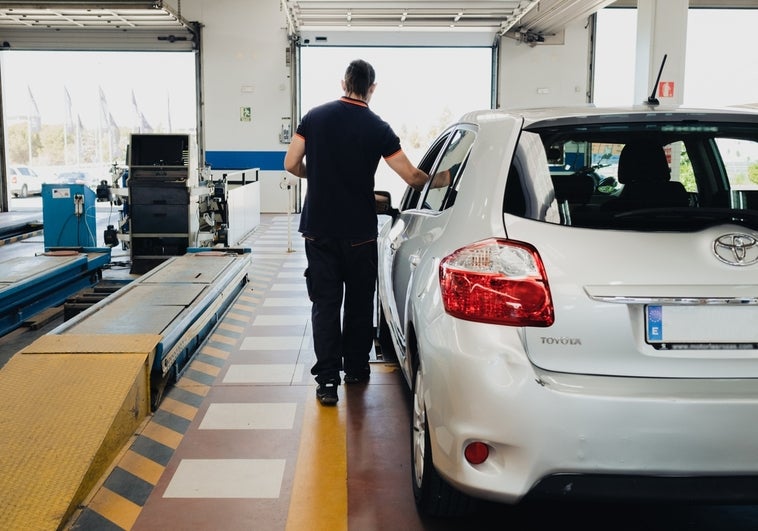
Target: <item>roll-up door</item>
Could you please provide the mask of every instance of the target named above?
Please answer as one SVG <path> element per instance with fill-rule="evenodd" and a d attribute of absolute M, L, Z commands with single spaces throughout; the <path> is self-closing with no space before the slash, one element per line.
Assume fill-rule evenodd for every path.
<path fill-rule="evenodd" d="M 0 3 L 0 47 L 21 50 L 174 51 L 188 51 L 198 48 L 198 32 L 195 24 L 188 22 L 161 1 L 121 1 L 114 2 L 73 2 L 45 1 L 27 2 L 21 1 Z"/>

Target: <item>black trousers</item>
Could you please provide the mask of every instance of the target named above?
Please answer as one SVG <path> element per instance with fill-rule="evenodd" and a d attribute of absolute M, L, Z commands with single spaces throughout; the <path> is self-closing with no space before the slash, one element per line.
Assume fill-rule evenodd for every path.
<path fill-rule="evenodd" d="M 308 293 L 312 303 L 311 320 L 316 361 L 311 370 L 318 383 L 333 381 L 340 382 L 340 370 L 357 375 L 367 374 L 369 370 L 369 358 L 374 339 L 373 314 L 377 272 L 377 245 L 375 240 L 358 242 L 326 238 L 305 238 L 305 248 L 308 264 L 305 274 Z"/>

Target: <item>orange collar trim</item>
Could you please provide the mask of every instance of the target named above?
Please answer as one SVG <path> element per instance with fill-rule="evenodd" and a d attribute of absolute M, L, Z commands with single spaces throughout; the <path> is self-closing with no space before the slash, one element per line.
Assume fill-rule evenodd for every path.
<path fill-rule="evenodd" d="M 368 104 L 364 101 L 351 98 L 344 96 L 340 98 L 340 101 L 364 107 L 368 107 Z"/>

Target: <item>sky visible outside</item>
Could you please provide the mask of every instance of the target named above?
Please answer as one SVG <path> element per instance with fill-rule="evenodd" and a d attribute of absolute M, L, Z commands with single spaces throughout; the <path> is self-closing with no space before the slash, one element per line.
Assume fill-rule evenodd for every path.
<path fill-rule="evenodd" d="M 315 48 L 303 47 L 301 51 L 302 97 L 303 112 L 314 106 L 340 97 L 342 93 L 340 82 L 349 63 L 355 59 L 365 59 L 375 68 L 377 87 L 370 104 L 372 110 L 389 122 L 398 133 L 404 129 L 408 131 L 423 131 L 448 125 L 473 108 L 490 108 L 490 95 L 492 50 L 488 48 L 409 48 L 327 47 Z"/>
<path fill-rule="evenodd" d="M 370 108 L 391 125 L 400 138 L 402 147 L 412 162 L 417 164 L 435 137 L 466 112 L 476 109 L 488 109 L 491 105 L 491 72 L 492 50 L 488 48 L 400 48 L 346 47 L 303 47 L 301 51 L 302 107 L 303 114 L 312 107 L 339 98 L 343 93 L 340 82 L 349 63 L 356 58 L 368 61 L 375 68 L 377 87 L 370 102 Z M 405 188 L 405 183 L 382 161 L 376 174 L 376 188 L 391 192 L 394 204 L 398 204 Z"/>
<path fill-rule="evenodd" d="M 190 52 L 70 52 L 9 51 L 0 53 L 3 76 L 3 101 L 7 121 L 20 116 L 25 117 L 29 111 L 30 88 L 44 123 L 60 124 L 64 123 L 65 103 L 65 89 L 69 91 L 74 117 L 80 115 L 84 128 L 97 129 L 100 110 L 99 87 L 103 91 L 109 112 L 120 127 L 130 128 L 135 121 L 132 101 L 132 91 L 139 109 L 154 129 L 168 126 L 168 105 L 170 101 L 172 129 L 185 131 L 195 128 L 195 103 L 194 54 Z"/>

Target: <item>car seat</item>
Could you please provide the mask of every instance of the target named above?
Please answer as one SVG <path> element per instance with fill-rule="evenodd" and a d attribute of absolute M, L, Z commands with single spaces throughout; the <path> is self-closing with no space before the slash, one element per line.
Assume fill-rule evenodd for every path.
<path fill-rule="evenodd" d="M 621 210 L 668 207 L 685 207 L 690 205 L 689 194 L 680 182 L 670 180 L 670 171 L 664 150 L 658 143 L 648 140 L 627 143 L 620 153 L 617 177 L 623 188 L 617 200 L 610 201 L 610 206 L 615 210 Z"/>
<path fill-rule="evenodd" d="M 572 175 L 554 175 L 552 178 L 556 199 L 561 207 L 561 214 L 564 224 L 575 224 L 592 210 L 588 206 L 595 190 L 595 180 L 589 175 L 580 172 Z"/>
<path fill-rule="evenodd" d="M 594 179 L 588 175 L 579 173 L 572 175 L 557 175 L 552 177 L 556 198 L 560 202 L 567 201 L 571 206 L 582 205 L 586 205 L 590 201 L 594 191 L 595 186 Z"/>

